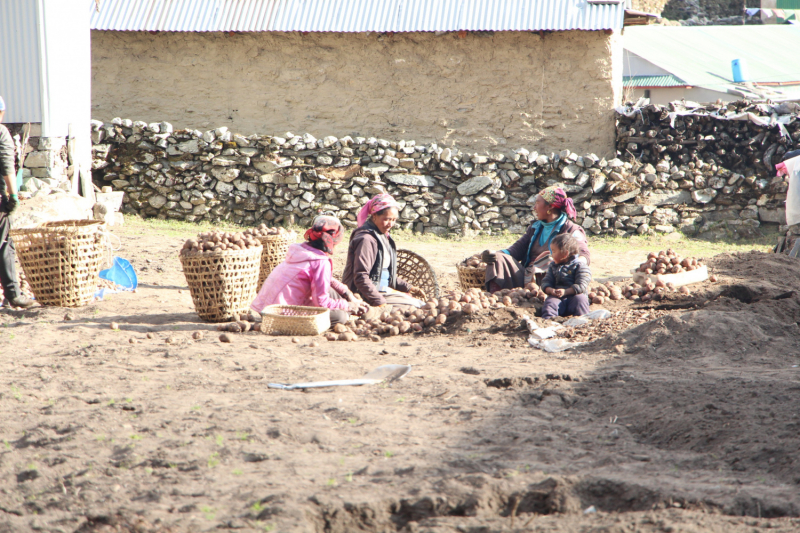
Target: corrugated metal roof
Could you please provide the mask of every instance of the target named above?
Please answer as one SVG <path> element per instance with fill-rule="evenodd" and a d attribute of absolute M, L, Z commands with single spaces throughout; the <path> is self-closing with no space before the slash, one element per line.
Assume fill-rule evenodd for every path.
<path fill-rule="evenodd" d="M 725 90 L 733 84 L 731 63 L 732 59 L 745 59 L 750 81 L 757 83 L 800 82 L 800 61 L 796 58 L 800 46 L 800 28 L 789 25 L 750 25 L 745 26 L 645 27 L 630 27 L 625 29 L 623 41 L 624 48 L 691 85 Z"/>
<path fill-rule="evenodd" d="M 666 75 L 638 76 L 627 76 L 623 77 L 623 85 L 626 87 L 640 87 L 644 88 L 651 87 L 686 87 L 688 84 L 679 78 L 671 74 Z"/>
<path fill-rule="evenodd" d="M 230 31 L 373 32 L 457 31 L 461 30 L 482 31 L 595 30 L 622 29 L 626 2 L 595 4 L 588 0 L 101 0 L 99 13 L 95 8 L 95 0 L 87 0 L 91 14 L 91 28 L 97 30 L 140 31 Z"/>
<path fill-rule="evenodd" d="M 33 122 L 42 122 L 42 109 L 39 58 L 39 49 L 37 24 L 36 1 L 0 0 L 0 49 L 3 55 L 0 65 L 0 94 L 5 99 L 7 110 L 3 120 L 8 123 Z"/>

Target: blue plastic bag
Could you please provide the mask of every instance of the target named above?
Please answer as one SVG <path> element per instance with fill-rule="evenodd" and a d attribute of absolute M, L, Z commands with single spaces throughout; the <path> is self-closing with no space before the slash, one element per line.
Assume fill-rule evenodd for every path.
<path fill-rule="evenodd" d="M 123 289 L 132 291 L 136 289 L 138 285 L 138 280 L 135 271 L 129 261 L 118 257 L 114 257 L 112 263 L 112 267 L 102 271 L 98 274 L 100 278 L 111 281 Z"/>

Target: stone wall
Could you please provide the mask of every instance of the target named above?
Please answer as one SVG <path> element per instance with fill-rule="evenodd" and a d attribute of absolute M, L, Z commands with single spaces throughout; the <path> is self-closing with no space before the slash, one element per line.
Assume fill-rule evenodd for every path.
<path fill-rule="evenodd" d="M 121 115 L 151 122 L 169 121 L 177 128 L 211 129 L 222 126 L 243 134 L 287 131 L 312 131 L 318 136 L 378 136 L 388 139 L 409 139 L 475 151 L 492 150 L 509 151 L 518 146 L 537 146 L 540 151 L 556 151 L 568 146 L 575 150 L 613 158 L 614 106 L 619 104 L 621 88 L 621 52 L 620 35 L 596 31 L 522 32 L 467 32 L 463 37 L 456 33 L 305 33 L 256 32 L 246 33 L 92 31 L 92 117 L 106 121 Z"/>
<path fill-rule="evenodd" d="M 67 140 L 63 137 L 40 137 L 41 128 L 39 124 L 33 124 L 24 147 L 21 142 L 25 139 L 25 124 L 6 124 L 13 138 L 17 155 L 16 165 L 19 161 L 19 156 L 24 151 L 23 170 L 22 174 L 23 182 L 21 192 L 31 194 L 47 194 L 52 190 L 58 188 L 65 191 L 71 190 L 70 180 L 72 171 L 67 151 Z"/>
<path fill-rule="evenodd" d="M 512 152 L 484 155 L 429 143 L 348 136 L 317 139 L 309 133 L 278 136 L 241 136 L 226 129 L 174 131 L 170 123 L 149 123 L 115 119 L 109 123 L 93 122 L 95 183 L 126 191 L 122 212 L 144 216 L 194 221 L 230 221 L 246 225 L 259 223 L 307 225 L 319 211 L 331 211 L 353 228 L 358 209 L 374 194 L 387 191 L 401 202 L 400 224 L 404 228 L 439 234 L 507 231 L 521 233 L 533 219 L 531 208 L 537 190 L 552 184 L 563 184 L 578 208 L 577 221 L 591 234 L 608 233 L 622 235 L 680 231 L 692 234 L 753 234 L 762 223 L 783 224 L 786 180 L 771 177 L 765 167 L 734 172 L 719 165 L 708 154 L 717 152 L 710 136 L 690 154 L 669 152 L 666 138 L 663 150 L 655 149 L 650 163 L 625 154 L 630 160 L 563 151 L 542 153 L 522 148 Z M 618 132 L 623 146 L 632 139 L 627 125 Z M 800 131 L 792 122 L 792 135 L 786 146 L 792 147 Z M 660 117 L 664 108 L 651 110 Z"/>

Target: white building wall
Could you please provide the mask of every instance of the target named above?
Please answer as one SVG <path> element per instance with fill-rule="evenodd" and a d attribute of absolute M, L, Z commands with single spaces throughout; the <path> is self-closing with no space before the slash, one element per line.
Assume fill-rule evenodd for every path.
<path fill-rule="evenodd" d="M 664 75 L 671 74 L 666 70 L 662 69 L 649 61 L 625 49 L 623 57 L 623 76 L 647 76 Z"/>
<path fill-rule="evenodd" d="M 42 121 L 39 57 L 37 22 L 37 0 L 0 0 L 0 52 L 3 56 L 0 60 L 0 95 L 5 99 L 7 110 L 4 117 L 4 122 L 11 123 L 31 122 L 38 123 Z"/>

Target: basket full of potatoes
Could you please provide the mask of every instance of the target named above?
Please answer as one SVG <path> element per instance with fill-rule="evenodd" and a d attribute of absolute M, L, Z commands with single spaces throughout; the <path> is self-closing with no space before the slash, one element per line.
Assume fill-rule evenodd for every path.
<path fill-rule="evenodd" d="M 485 275 L 487 264 L 482 261 L 481 254 L 476 254 L 467 258 L 456 264 L 461 288 L 465 290 L 472 288 L 482 289 L 485 285 Z"/>
<path fill-rule="evenodd" d="M 230 321 L 234 316 L 246 313 L 256 294 L 262 246 L 257 240 L 241 233 L 212 231 L 200 233 L 196 238 L 187 240 L 182 247 L 179 256 L 190 293 L 197 313 L 204 320 L 212 322 Z"/>

